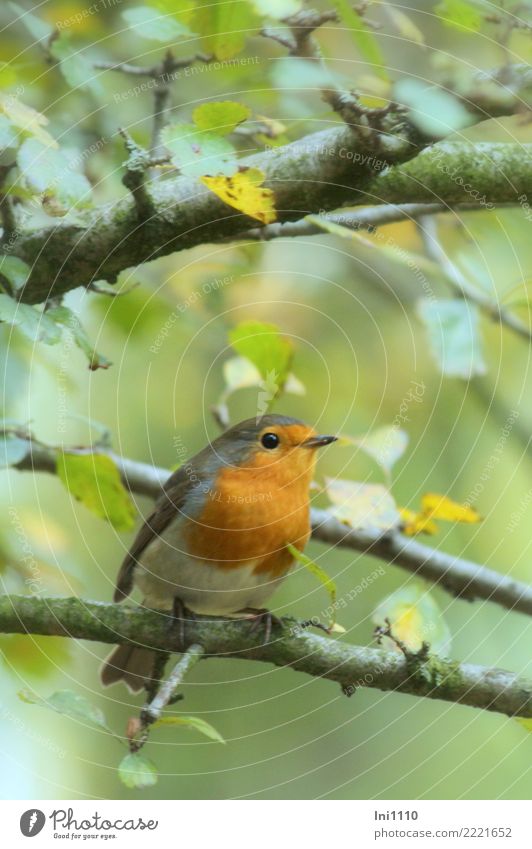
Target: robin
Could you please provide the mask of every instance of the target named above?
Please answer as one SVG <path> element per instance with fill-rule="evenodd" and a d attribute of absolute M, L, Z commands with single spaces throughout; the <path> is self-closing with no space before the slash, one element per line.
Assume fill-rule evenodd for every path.
<path fill-rule="evenodd" d="M 335 436 L 319 435 L 310 427 L 295 419 L 279 415 L 266 415 L 258 419 L 249 419 L 232 427 L 188 461 L 169 477 L 151 514 L 142 526 L 120 568 L 113 600 L 122 602 L 136 585 L 144 595 L 143 606 L 183 614 L 185 609 L 192 613 L 261 619 L 271 614 L 262 607 L 286 576 L 294 562 L 287 543 L 303 551 L 310 535 L 310 513 L 309 490 L 314 471 L 317 449 L 336 440 Z M 101 680 L 105 686 L 121 680 L 134 692 L 142 689 L 151 679 L 155 657 L 152 650 L 122 644 L 114 650 L 102 667 Z"/>

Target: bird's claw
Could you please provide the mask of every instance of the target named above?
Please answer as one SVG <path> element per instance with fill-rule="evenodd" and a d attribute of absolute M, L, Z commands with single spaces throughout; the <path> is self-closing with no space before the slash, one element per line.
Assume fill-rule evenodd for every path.
<path fill-rule="evenodd" d="M 264 625 L 264 643 L 270 642 L 273 626 L 282 626 L 282 622 L 280 618 L 276 616 L 270 611 L 266 609 L 259 609 L 247 608 L 238 612 L 246 614 L 246 617 L 250 619 L 251 623 L 250 628 L 250 633 L 254 635 L 259 631 L 261 625 Z"/>
<path fill-rule="evenodd" d="M 173 633 L 177 630 L 179 641 L 180 649 L 183 653 L 186 649 L 185 634 L 185 626 L 187 621 L 195 619 L 193 612 L 187 609 L 181 599 L 176 596 L 173 600 L 171 617 L 170 618 L 169 630 Z"/>

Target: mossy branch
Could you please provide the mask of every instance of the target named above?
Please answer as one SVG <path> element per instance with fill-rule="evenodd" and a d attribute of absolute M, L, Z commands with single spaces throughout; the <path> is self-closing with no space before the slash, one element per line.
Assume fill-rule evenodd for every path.
<path fill-rule="evenodd" d="M 521 195 L 532 197 L 532 170 L 528 166 L 532 145 L 489 143 L 476 145 L 445 142 L 419 153 L 416 144 L 397 129 L 359 138 L 355 128 L 342 125 L 310 135 L 288 145 L 242 159 L 240 165 L 260 168 L 266 174 L 266 183 L 274 192 L 279 222 L 298 220 L 308 214 L 337 209 L 342 205 L 424 203 L 460 204 L 473 201 L 482 204 L 518 203 Z M 203 243 L 235 238 L 256 222 L 226 205 L 195 178 L 179 177 L 152 183 L 145 188 L 154 213 L 146 220 L 139 221 L 134 199 L 130 196 L 88 214 L 84 224 L 64 222 L 29 233 L 20 234 L 13 251 L 32 267 L 31 275 L 20 297 L 27 302 L 40 302 L 79 286 L 88 286 L 102 278 L 114 283 L 121 270 Z"/>
<path fill-rule="evenodd" d="M 453 702 L 513 716 L 532 717 L 532 683 L 506 671 L 440 659 L 424 653 L 418 655 L 352 645 L 301 631 L 294 620 L 285 619 L 273 629 L 271 642 L 263 645 L 261 635 L 253 632 L 246 621 L 199 617 L 186 623 L 185 646 L 201 645 L 205 656 L 212 658 L 234 658 L 267 662 L 335 682 L 350 696 L 361 686 Z M 37 634 L 112 643 L 128 643 L 170 652 L 182 651 L 181 636 L 168 626 L 168 614 L 139 607 L 91 602 L 75 598 L 42 598 L 22 596 L 0 596 L 0 633 Z"/>

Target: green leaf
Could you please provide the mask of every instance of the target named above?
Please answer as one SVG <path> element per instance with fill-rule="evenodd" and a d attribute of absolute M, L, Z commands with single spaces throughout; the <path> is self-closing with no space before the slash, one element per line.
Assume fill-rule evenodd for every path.
<path fill-rule="evenodd" d="M 350 30 L 354 44 L 364 59 L 371 64 L 373 70 L 379 78 L 387 82 L 389 79 L 388 74 L 384 65 L 382 54 L 379 46 L 374 36 L 363 19 L 353 8 L 349 0 L 332 0 L 332 6 L 337 10 L 340 20 Z"/>
<path fill-rule="evenodd" d="M 482 344 L 479 326 L 479 312 L 476 306 L 463 299 L 445 299 L 431 300 L 425 299 L 418 302 L 418 312 L 428 331 L 430 349 L 443 374 L 448 377 L 458 377 L 468 380 L 477 375 L 486 374 L 486 367 L 482 353 Z"/>
<path fill-rule="evenodd" d="M 209 174 L 222 174 L 229 175 L 233 173 L 237 166 L 236 154 L 233 146 L 228 140 L 217 134 L 200 131 L 195 125 L 179 124 L 166 126 L 162 133 L 162 141 L 171 154 L 172 161 L 183 174 L 190 176 L 201 176 Z"/>
<path fill-rule="evenodd" d="M 473 4 L 464 0 L 443 0 L 433 9 L 440 18 L 444 24 L 453 28 L 463 31 L 471 31 L 478 32 L 482 23 L 482 17 L 480 13 Z"/>
<path fill-rule="evenodd" d="M 212 131 L 220 136 L 224 136 L 232 132 L 236 126 L 250 117 L 251 111 L 248 107 L 240 103 L 231 101 L 218 101 L 205 103 L 197 107 L 193 113 L 193 118 L 194 122 L 199 129 L 203 131 Z"/>
<path fill-rule="evenodd" d="M 192 25 L 202 36 L 201 46 L 204 52 L 212 53 L 217 60 L 225 60 L 236 56 L 243 48 L 247 37 L 255 32 L 259 25 L 259 20 L 249 0 L 209 0 L 209 3 L 198 4 Z"/>
<path fill-rule="evenodd" d="M 74 169 L 72 163 L 62 152 L 44 144 L 35 138 L 30 138 L 25 140 L 21 146 L 17 156 L 17 163 L 24 177 L 26 184 L 32 191 L 43 195 L 43 206 L 53 214 L 66 214 L 73 206 L 84 207 L 91 205 L 91 185 L 85 176 Z M 52 201 L 56 201 L 53 211 L 48 208 Z"/>
<path fill-rule="evenodd" d="M 225 387 L 214 410 L 218 413 L 220 421 L 224 423 L 224 427 L 229 426 L 229 417 L 227 409 L 227 402 L 232 394 L 240 389 L 263 386 L 263 379 L 257 367 L 246 357 L 236 356 L 224 361 L 223 371 Z M 305 387 L 302 383 L 291 371 L 287 376 L 283 389 L 287 393 L 298 395 L 304 395 L 306 391 Z"/>
<path fill-rule="evenodd" d="M 406 78 L 398 81 L 394 87 L 394 99 L 410 108 L 410 120 L 420 131 L 429 136 L 438 139 L 443 138 L 453 132 L 469 126 L 475 119 L 455 96 L 442 88 L 430 85 L 418 80 Z"/>
<path fill-rule="evenodd" d="M 41 341 L 51 345 L 58 343 L 61 337 L 61 331 L 49 317 L 32 306 L 28 304 L 18 302 L 6 294 L 0 294 L 0 321 L 16 326 L 24 335 L 32 341 Z"/>
<path fill-rule="evenodd" d="M 83 720 L 109 731 L 105 716 L 102 710 L 87 700 L 84 696 L 69 690 L 63 690 L 55 692 L 49 697 L 45 699 L 28 690 L 24 689 L 18 692 L 19 698 L 24 702 L 44 707 L 77 720 Z"/>
<path fill-rule="evenodd" d="M 124 785 L 130 789 L 141 789 L 157 784 L 158 774 L 157 768 L 154 763 L 139 752 L 127 754 L 122 760 L 119 766 L 118 771 L 119 776 Z"/>
<path fill-rule="evenodd" d="M 325 64 L 314 62 L 308 59 L 288 56 L 277 59 L 273 64 L 272 71 L 272 82 L 276 87 L 285 88 L 288 79 L 292 88 L 314 90 L 324 87 L 337 85 L 341 88 L 344 81 L 339 75 L 332 72 Z"/>
<path fill-rule="evenodd" d="M 165 43 L 171 42 L 184 37 L 191 37 L 196 34 L 191 32 L 187 26 L 170 15 L 160 15 L 154 8 L 146 6 L 140 6 L 122 11 L 122 16 L 131 28 L 141 37 Z"/>
<path fill-rule="evenodd" d="M 226 742 L 222 736 L 214 727 L 204 720 L 200 718 L 191 716 L 177 716 L 166 716 L 162 717 L 153 724 L 153 727 L 162 726 L 184 726 L 196 730 L 213 741 L 224 744 Z"/>
<path fill-rule="evenodd" d="M 4 255 L 0 257 L 0 275 L 6 278 L 9 282 L 11 286 L 11 290 L 15 292 L 21 289 L 26 283 L 31 272 L 30 266 L 21 259 L 13 255 Z"/>
<path fill-rule="evenodd" d="M 60 452 L 57 458 L 57 474 L 73 497 L 98 516 L 110 522 L 116 530 L 128 530 L 133 527 L 136 515 L 136 509 L 128 493 L 121 482 L 118 469 L 110 457 L 97 453 L 79 454 Z"/>
<path fill-rule="evenodd" d="M 373 622 L 380 627 L 385 627 L 387 619 L 390 623 L 393 636 L 400 640 L 412 651 L 419 651 L 424 641 L 429 643 L 432 653 L 447 657 L 451 646 L 451 634 L 442 614 L 435 600 L 425 589 L 422 585 L 414 584 L 398 590 L 380 602 L 373 615 Z M 393 641 L 387 639 L 390 648 L 398 650 Z"/>
<path fill-rule="evenodd" d="M 20 438 L 13 434 L 5 433 L 0 435 L 0 467 L 8 467 L 14 465 L 22 460 L 28 452 L 28 444 L 26 440 Z"/>
<path fill-rule="evenodd" d="M 329 594 L 330 602 L 333 612 L 333 617 L 328 628 L 333 628 L 335 623 L 334 614 L 337 592 L 336 584 L 328 574 L 310 558 L 294 546 L 288 543 L 287 547 L 292 556 L 308 570 L 324 587 Z"/>
<path fill-rule="evenodd" d="M 364 452 L 374 459 L 379 466 L 384 469 L 387 474 L 391 473 L 393 466 L 401 457 L 404 453 L 408 445 L 408 434 L 403 430 L 392 425 L 380 428 L 360 438 L 353 440 Z"/>
<path fill-rule="evenodd" d="M 91 90 L 95 94 L 101 94 L 102 88 L 100 82 L 96 77 L 92 62 L 81 52 L 80 48 L 73 44 L 69 32 L 63 31 L 58 37 L 53 40 L 50 46 L 50 54 L 60 62 L 60 70 L 68 85 L 75 89 Z"/>
<path fill-rule="evenodd" d="M 87 357 L 90 370 L 106 369 L 112 364 L 109 360 L 94 349 L 79 319 L 73 311 L 63 306 L 58 306 L 47 311 L 47 316 L 57 323 L 67 328 L 71 333 L 76 344 L 83 352 Z"/>
<path fill-rule="evenodd" d="M 10 2 L 9 5 L 17 15 L 19 20 L 27 29 L 34 38 L 39 41 L 50 37 L 54 30 L 52 26 L 14 2 Z"/>
<path fill-rule="evenodd" d="M 352 527 L 367 531 L 380 533 L 399 528 L 401 521 L 400 515 L 392 495 L 387 487 L 381 484 L 370 484 L 348 480 L 325 478 L 327 494 L 332 505 L 330 512 L 340 521 Z"/>
<path fill-rule="evenodd" d="M 252 0 L 253 5 L 258 14 L 278 20 L 292 15 L 301 10 L 303 4 L 303 0 Z"/>
<path fill-rule="evenodd" d="M 529 732 L 532 732 L 532 718 L 516 717 L 516 721 L 524 728 Z"/>
<path fill-rule="evenodd" d="M 252 320 L 241 322 L 229 332 L 229 341 L 235 351 L 252 362 L 258 370 L 273 401 L 284 389 L 289 373 L 293 358 L 294 351 L 292 341 L 282 336 L 277 325 Z"/>

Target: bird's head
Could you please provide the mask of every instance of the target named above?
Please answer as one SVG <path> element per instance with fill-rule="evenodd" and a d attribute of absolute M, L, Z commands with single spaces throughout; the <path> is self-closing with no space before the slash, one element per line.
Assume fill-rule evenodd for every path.
<path fill-rule="evenodd" d="M 318 448 L 328 445 L 336 440 L 336 436 L 318 434 L 315 429 L 296 419 L 280 415 L 271 414 L 241 422 L 227 431 L 213 443 L 213 447 L 225 463 L 258 472 L 262 470 L 275 476 L 281 484 L 300 479 L 310 482 L 313 472 Z"/>

